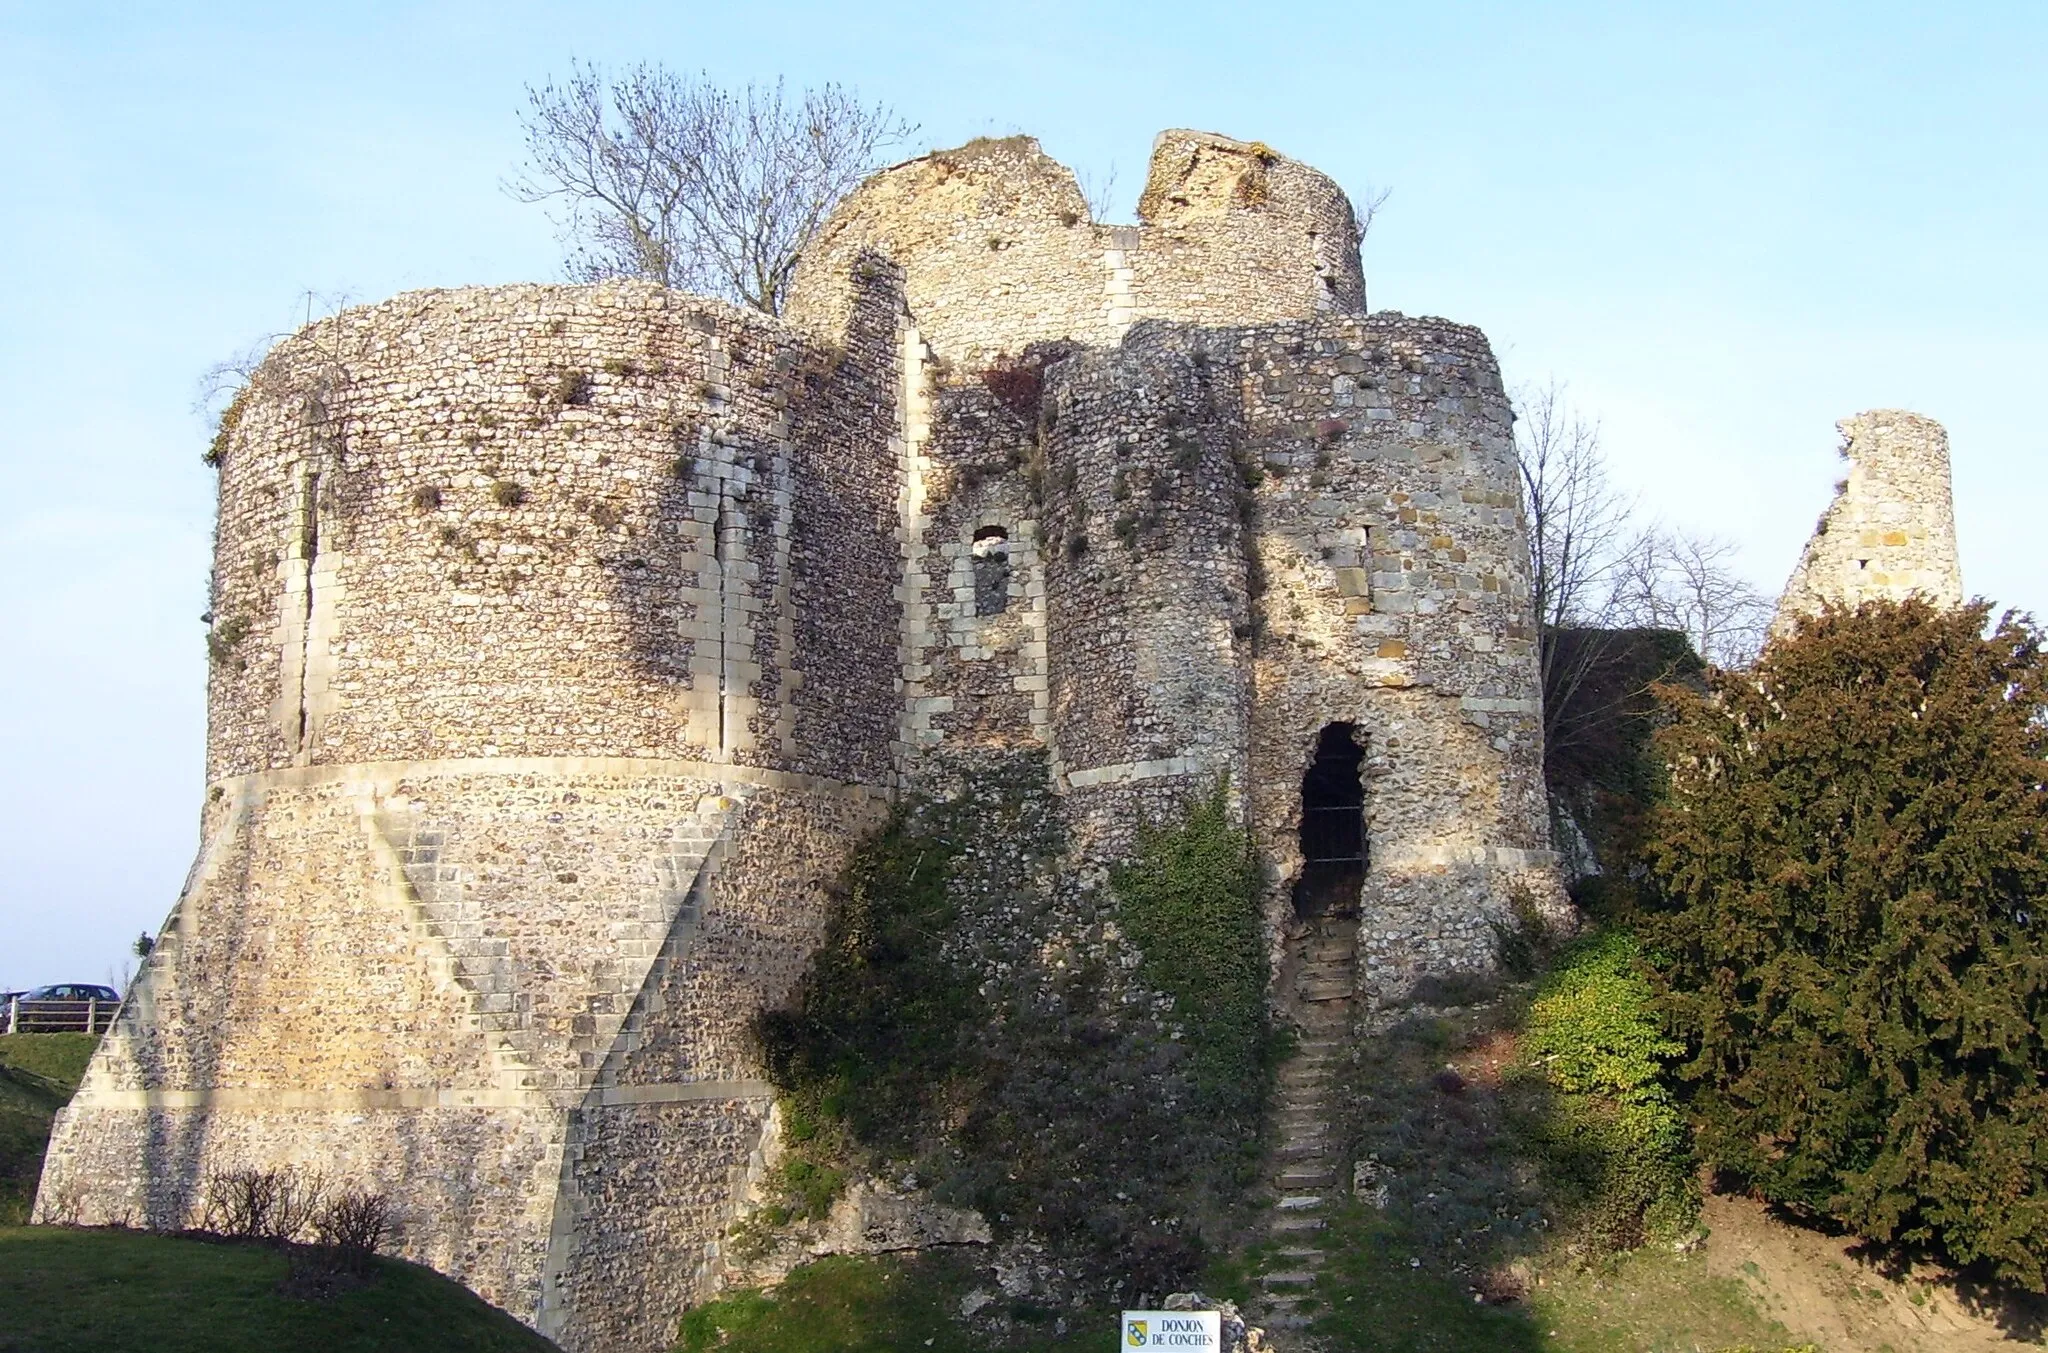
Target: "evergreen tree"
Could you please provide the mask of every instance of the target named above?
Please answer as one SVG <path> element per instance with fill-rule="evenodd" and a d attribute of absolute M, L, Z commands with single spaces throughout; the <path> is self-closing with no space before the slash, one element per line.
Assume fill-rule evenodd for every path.
<path fill-rule="evenodd" d="M 1915 601 L 1826 612 L 1771 645 L 1751 672 L 1714 675 L 1707 692 L 1666 691 L 1674 722 L 1659 735 L 1672 777 L 1647 850 L 1661 912 L 1649 928 L 1675 1029 L 1686 1042 L 1701 1156 L 1744 1177 L 1769 1200 L 1837 1220 L 1874 1241 L 1929 1242 L 2037 1292 L 2048 1288 L 2048 823 L 2048 661 L 2031 620 L 2008 614 L 1987 639 L 1984 605 L 1946 612 Z"/>

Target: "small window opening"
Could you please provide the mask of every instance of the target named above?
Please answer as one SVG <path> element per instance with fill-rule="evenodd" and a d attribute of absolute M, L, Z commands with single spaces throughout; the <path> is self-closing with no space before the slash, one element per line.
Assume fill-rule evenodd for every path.
<path fill-rule="evenodd" d="M 1303 777 L 1300 840 L 1304 864 L 1293 898 L 1297 916 L 1356 915 L 1367 861 L 1363 787 L 1360 771 L 1363 755 L 1353 723 L 1331 723 L 1320 732 L 1314 757 Z"/>
<path fill-rule="evenodd" d="M 1006 528 L 994 525 L 981 527 L 974 535 L 972 545 L 975 610 L 976 616 L 990 616 L 1006 611 L 1009 597 L 1010 567 Z"/>

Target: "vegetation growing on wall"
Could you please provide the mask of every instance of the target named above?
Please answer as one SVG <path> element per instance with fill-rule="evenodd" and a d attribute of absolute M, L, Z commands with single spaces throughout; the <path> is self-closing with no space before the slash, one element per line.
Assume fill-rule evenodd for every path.
<path fill-rule="evenodd" d="M 1782 1205 L 1835 1219 L 1875 1241 L 1931 1242 L 2037 1292 L 2048 1285 L 2048 918 L 2048 662 L 2036 627 L 2009 614 L 1986 638 L 1987 607 L 1940 611 L 1915 601 L 1825 612 L 1771 645 L 1747 675 L 1713 677 L 1708 695 L 1670 693 L 1677 724 L 1661 736 L 1673 779 L 1649 846 L 1663 911 L 1653 933 L 1677 1026 L 1687 1046 L 1701 1153 Z"/>
<path fill-rule="evenodd" d="M 222 411 L 207 449 L 202 455 L 202 462 L 212 468 L 219 468 L 223 462 L 227 452 L 238 432 L 240 422 L 246 410 L 250 386 L 244 383 Z"/>
<path fill-rule="evenodd" d="M 1175 1014 L 1185 1027 L 1189 1067 L 1202 1110 L 1238 1122 L 1248 1137 L 1256 1133 L 1270 1044 L 1266 1005 L 1267 965 L 1258 909 L 1261 891 L 1258 863 L 1249 835 L 1230 820 L 1225 785 L 1221 784 L 1204 800 L 1191 804 L 1181 822 L 1141 830 L 1135 859 L 1112 873 L 1123 933 L 1144 955 L 1138 972 L 1145 984 L 1171 997 Z"/>
<path fill-rule="evenodd" d="M 1194 1276 L 1219 1209 L 1234 1199 L 1254 1158 L 1265 1046 L 1263 955 L 1256 942 L 1256 868 L 1218 798 L 1192 807 L 1183 822 L 1151 831 L 1113 893 L 1060 875 L 1064 843 L 1042 753 L 964 774 L 954 797 L 912 804 L 858 850 L 844 878 L 825 942 L 790 1009 L 765 1016 L 759 1030 L 796 1157 L 827 1168 L 910 1169 L 944 1201 L 978 1208 L 1003 1236 L 1027 1232 L 1054 1242 L 1087 1282 L 1161 1294 Z"/>

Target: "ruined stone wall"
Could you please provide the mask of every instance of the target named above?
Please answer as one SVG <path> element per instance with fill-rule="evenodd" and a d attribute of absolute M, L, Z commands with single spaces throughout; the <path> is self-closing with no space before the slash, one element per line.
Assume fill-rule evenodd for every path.
<path fill-rule="evenodd" d="M 914 609 L 915 623 L 907 628 L 906 753 L 1002 751 L 1047 744 L 1050 722 L 1046 660 L 1047 590 L 1033 475 L 1036 447 L 1036 367 L 1017 370 L 1006 401 L 978 378 L 932 391 L 933 410 L 917 470 L 923 499 L 906 541 L 906 599 Z"/>
<path fill-rule="evenodd" d="M 222 457 L 207 810 L 201 862 L 129 1004 L 56 1132 L 40 1215 L 194 1223 L 212 1170 L 297 1163 L 395 1198 L 399 1246 L 576 1348 L 665 1347 L 677 1313 L 716 1264 L 716 1242 L 769 1103 L 747 1036 L 754 1012 L 785 997 L 823 923 L 826 878 L 880 811 L 894 733 L 899 294 L 886 272 L 837 343 L 805 342 L 764 318 L 637 284 L 428 293 L 337 316 L 288 341 L 251 382 Z M 620 1192 L 638 1178 L 659 1184 L 659 1207 Z"/>
<path fill-rule="evenodd" d="M 1835 498 L 1821 518 L 1781 598 L 1777 628 L 1783 632 L 1799 614 L 1816 613 L 1829 604 L 1854 607 L 1869 599 L 1900 600 L 1916 594 L 1943 608 L 1959 605 L 1963 598 L 1953 515 L 1948 444 L 1945 429 L 1932 419 L 1902 410 L 1875 410 L 1839 421 L 1841 456 L 1850 463 L 1847 477 L 1838 484 Z"/>
<path fill-rule="evenodd" d="M 1161 133 L 1155 142 L 1146 186 L 1138 207 L 1141 226 L 1136 247 L 1126 251 L 1137 318 L 1162 318 L 1216 326 L 1238 326 L 1331 312 L 1363 315 L 1366 309 L 1365 285 L 1359 258 L 1360 237 L 1354 210 L 1343 190 L 1328 177 L 1257 142 L 1242 142 L 1212 134 L 1178 130 Z"/>
<path fill-rule="evenodd" d="M 1136 818 L 1208 788 L 1222 774 L 1243 785 L 1251 626 L 1241 480 L 1234 452 L 1236 411 L 1227 373 L 1209 360 L 1202 333 L 1147 323 L 1116 349 L 1078 353 L 1050 370 L 1043 408 L 1053 730 L 1061 782 L 1068 791 L 1080 849 L 1108 857 L 1119 853 Z"/>
<path fill-rule="evenodd" d="M 1061 339 L 1112 346 L 1139 320 L 1151 318 L 1238 325 L 1366 307 L 1355 214 L 1341 189 L 1325 176 L 1264 146 L 1205 133 L 1176 131 L 1158 137 L 1137 226 L 1094 223 L 1072 172 L 1045 155 L 1031 137 L 983 140 L 907 162 L 873 176 L 834 211 L 793 281 L 787 314 L 801 326 L 834 332 L 851 306 L 851 285 L 879 259 L 902 267 L 909 311 L 941 367 L 979 370 L 1034 343 Z"/>
<path fill-rule="evenodd" d="M 880 692 L 867 674 L 886 649 L 851 615 L 827 634 L 796 619 L 822 586 L 837 602 L 887 607 L 892 558 L 874 539 L 893 521 L 895 483 L 878 406 L 893 406 L 895 306 L 864 306 L 854 315 L 856 352 L 800 342 L 760 315 L 638 284 L 429 292 L 342 314 L 291 339 L 258 371 L 223 459 L 213 605 L 215 632 L 240 636 L 211 671 L 210 778 L 281 765 L 475 755 L 711 756 L 787 768 L 849 777 L 874 756 L 881 730 L 802 743 L 800 723 L 840 724 Z M 817 567 L 793 570 L 791 550 L 816 558 Z M 804 689 L 807 664 L 826 678 Z"/>

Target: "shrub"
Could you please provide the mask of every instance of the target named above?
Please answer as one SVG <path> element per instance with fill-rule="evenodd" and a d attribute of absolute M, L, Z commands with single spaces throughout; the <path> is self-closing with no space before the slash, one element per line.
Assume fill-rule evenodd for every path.
<path fill-rule="evenodd" d="M 1152 829 L 1121 887 L 1088 887 L 1058 872 L 1067 847 L 1042 754 L 963 771 L 952 798 L 914 801 L 853 853 L 818 950 L 789 1009 L 766 1014 L 757 1025 L 791 1153 L 773 1187 L 780 1221 L 829 1202 L 839 1171 L 912 1169 L 942 1201 L 978 1208 L 1003 1235 L 1026 1231 L 1060 1246 L 1077 1280 L 1165 1294 L 1198 1272 L 1203 1232 L 1255 1159 L 1264 1067 L 1264 969 L 1256 922 L 1256 870 L 1218 801 L 1193 809 L 1189 822 Z M 1114 961 L 1116 928 L 1145 949 L 1136 972 Z"/>
<path fill-rule="evenodd" d="M 757 1025 L 771 1081 L 795 1101 L 798 1114 L 844 1120 L 863 1143 L 906 1151 L 926 1105 L 959 1065 L 962 1026 L 975 1008 L 974 995 L 942 954 L 942 940 L 956 913 L 947 888 L 947 871 L 959 847 L 901 811 L 878 835 L 858 847 L 842 880 L 824 939 L 789 1009 L 768 1011 Z"/>
<path fill-rule="evenodd" d="M 1536 1136 L 1558 1182 L 1579 1198 L 1586 1237 L 1597 1249 L 1625 1249 L 1689 1224 L 1696 1210 L 1684 1124 L 1668 1083 L 1667 1062 L 1685 1049 L 1664 1033 L 1636 942 L 1624 933 L 1608 931 L 1571 945 L 1539 987 L 1522 1032 L 1521 1057 L 1524 1072 L 1539 1076 L 1553 1093 L 1536 1125 Z"/>
<path fill-rule="evenodd" d="M 385 1195 L 349 1189 L 333 1195 L 317 1209 L 312 1219 L 312 1227 L 318 1243 L 333 1251 L 341 1269 L 361 1272 L 367 1269 L 371 1258 L 378 1251 L 390 1229 L 389 1202 Z"/>
<path fill-rule="evenodd" d="M 2048 949 L 2048 797 L 2041 763 L 2048 752 L 2048 669 L 2032 622 L 2008 614 L 1987 638 L 1984 605 L 1944 612 L 1914 601 L 1825 612 L 1769 646 L 1749 675 L 1712 677 L 1710 693 L 1666 692 L 1677 722 L 1659 736 L 1672 781 L 1647 843 L 1661 912 L 1654 935 L 1676 1027 L 1687 1044 L 1701 1151 L 1781 1205 L 1831 1217 L 1873 1241 L 1938 1242 L 1951 1255 L 2036 1291 L 2048 1289 Z"/>
<path fill-rule="evenodd" d="M 323 1187 L 318 1175 L 305 1175 L 290 1166 L 267 1169 L 217 1169 L 210 1172 L 205 1183 L 202 1229 L 216 1234 L 249 1239 L 292 1241 L 309 1228 L 323 1211 Z"/>
<path fill-rule="evenodd" d="M 442 494 L 440 489 L 433 485 L 424 485 L 415 490 L 411 497 L 412 506 L 419 511 L 431 511 L 439 508 L 442 503 Z"/>
<path fill-rule="evenodd" d="M 492 500 L 501 507 L 510 508 L 517 507 L 526 501 L 527 491 L 523 486 L 513 481 L 500 479 L 493 483 L 491 490 Z"/>

